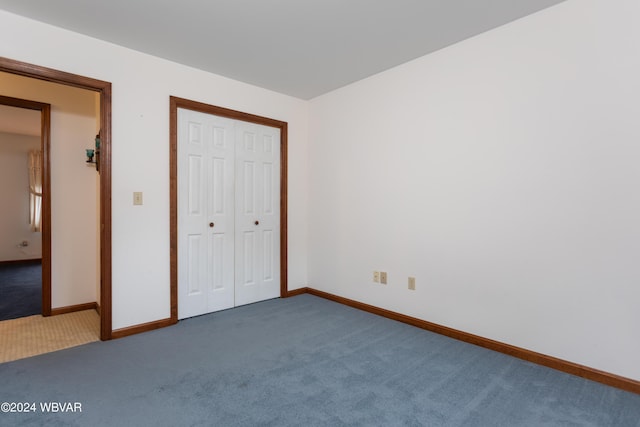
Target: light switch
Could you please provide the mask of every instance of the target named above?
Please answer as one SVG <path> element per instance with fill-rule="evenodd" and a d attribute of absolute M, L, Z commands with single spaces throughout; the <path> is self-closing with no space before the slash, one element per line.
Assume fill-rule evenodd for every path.
<path fill-rule="evenodd" d="M 136 205 L 142 205 L 143 203 L 143 193 L 141 192 L 134 192 L 133 195 L 133 204 Z"/>

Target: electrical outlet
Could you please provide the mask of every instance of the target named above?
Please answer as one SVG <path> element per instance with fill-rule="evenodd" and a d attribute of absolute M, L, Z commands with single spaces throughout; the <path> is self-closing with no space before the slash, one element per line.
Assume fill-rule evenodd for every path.
<path fill-rule="evenodd" d="M 411 290 L 415 290 L 415 277 L 409 277 L 408 280 L 408 289 Z"/>
<path fill-rule="evenodd" d="M 383 284 L 387 284 L 387 273 L 385 272 L 380 272 L 380 283 Z"/>
<path fill-rule="evenodd" d="M 378 283 L 380 282 L 380 272 L 376 271 L 374 271 L 373 274 L 373 282 Z"/>

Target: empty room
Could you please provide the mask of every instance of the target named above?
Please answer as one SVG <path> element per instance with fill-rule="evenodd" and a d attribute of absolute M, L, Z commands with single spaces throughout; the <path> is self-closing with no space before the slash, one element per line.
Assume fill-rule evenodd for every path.
<path fill-rule="evenodd" d="M 313 425 L 640 426 L 640 192 L 640 81 L 640 3 L 635 0 L 493 0 L 215 1 L 205 2 L 0 0 L 0 104 L 31 109 L 42 126 L 28 137 L 0 128 L 16 145 L 16 167 L 22 187 L 29 187 L 29 152 L 39 152 L 43 226 L 31 235 L 28 190 L 19 202 L 3 200 L 3 221 L 15 207 L 18 226 L 1 227 L 0 243 L 15 255 L 2 256 L 0 269 L 31 262 L 42 279 L 34 309 L 0 322 L 0 425 L 216 425 Z M 27 330 L 25 325 L 53 325 L 71 319 L 53 342 Z M 87 339 L 73 323 L 81 315 L 90 316 Z"/>

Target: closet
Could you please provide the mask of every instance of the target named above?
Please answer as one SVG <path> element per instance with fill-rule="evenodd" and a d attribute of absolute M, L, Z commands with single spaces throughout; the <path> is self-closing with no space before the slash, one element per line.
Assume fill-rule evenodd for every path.
<path fill-rule="evenodd" d="M 177 149 L 178 173 L 178 319 L 186 318 L 277 297 L 280 291 L 280 129 L 179 108 Z"/>

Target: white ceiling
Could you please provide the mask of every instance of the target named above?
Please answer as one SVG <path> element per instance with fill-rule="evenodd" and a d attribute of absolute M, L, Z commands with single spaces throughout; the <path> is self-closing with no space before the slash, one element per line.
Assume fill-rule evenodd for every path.
<path fill-rule="evenodd" d="M 234 79 L 304 99 L 309 99 L 416 58 L 558 3 L 563 0 L 193 0 L 0 0 L 0 8 L 7 11 Z"/>

